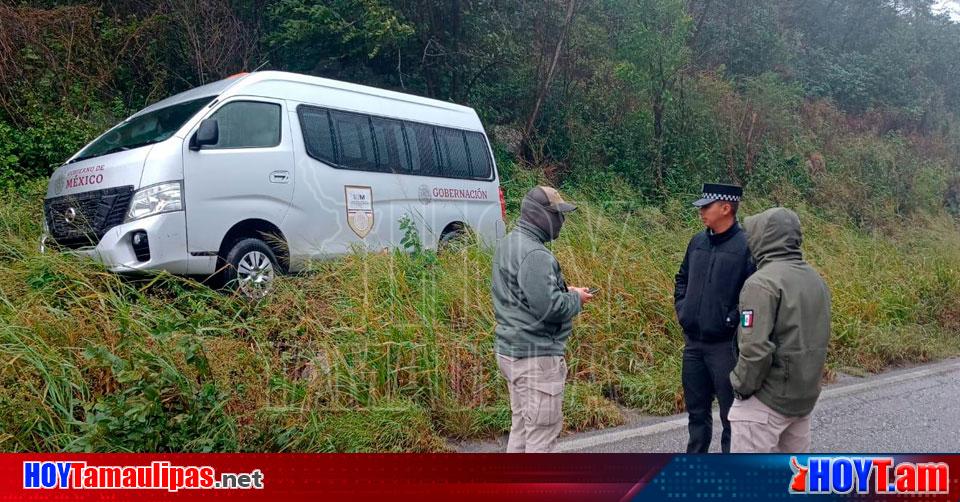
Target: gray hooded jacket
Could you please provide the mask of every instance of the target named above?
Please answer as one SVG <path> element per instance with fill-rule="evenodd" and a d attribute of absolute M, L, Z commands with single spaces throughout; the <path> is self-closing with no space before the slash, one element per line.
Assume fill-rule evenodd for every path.
<path fill-rule="evenodd" d="M 496 322 L 495 335 L 495 353 L 517 358 L 564 355 L 566 341 L 572 331 L 572 319 L 581 311 L 581 302 L 578 293 L 567 290 L 559 264 L 553 255 L 543 244 L 551 239 L 545 232 L 532 223 L 521 219 L 514 230 L 499 242 L 493 259 L 492 292 Z"/>

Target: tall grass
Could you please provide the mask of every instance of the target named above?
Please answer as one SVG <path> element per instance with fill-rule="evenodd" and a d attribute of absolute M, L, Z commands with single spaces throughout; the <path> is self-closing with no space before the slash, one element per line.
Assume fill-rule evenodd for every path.
<path fill-rule="evenodd" d="M 441 254 L 357 254 L 313 265 L 310 274 L 282 278 L 275 293 L 255 306 L 187 279 L 161 274 L 144 279 L 120 278 L 85 260 L 66 255 L 36 252 L 40 196 L 6 196 L 0 207 L 0 451 L 433 451 L 446 449 L 445 438 L 478 438 L 504 432 L 510 426 L 506 388 L 498 374 L 492 352 L 493 317 L 489 291 L 491 251 L 473 241 Z M 580 203 L 553 248 L 571 285 L 598 286 L 602 291 L 577 320 L 568 353 L 570 373 L 564 408 L 568 431 L 622 424 L 621 406 L 661 415 L 681 411 L 680 364 L 682 337 L 672 307 L 673 278 L 688 240 L 700 227 L 686 200 L 674 199 L 655 207 L 643 205 L 628 187 L 614 182 L 600 188 L 573 190 L 565 195 Z M 899 222 L 895 232 L 874 234 L 797 204 L 804 227 L 806 256 L 825 276 L 833 291 L 833 335 L 828 363 L 830 370 L 878 371 L 888 366 L 960 353 L 960 241 L 953 220 L 940 216 Z M 512 214 L 521 194 L 537 180 L 532 174 L 517 173 L 506 187 Z M 755 201 L 742 209 L 744 215 L 759 211 L 767 204 Z"/>

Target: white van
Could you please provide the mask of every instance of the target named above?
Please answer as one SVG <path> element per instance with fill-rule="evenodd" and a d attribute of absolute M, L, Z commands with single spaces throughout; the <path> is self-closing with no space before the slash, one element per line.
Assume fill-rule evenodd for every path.
<path fill-rule="evenodd" d="M 301 270 L 307 260 L 341 255 L 360 247 L 373 250 L 399 247 L 405 233 L 399 223 L 408 218 L 416 227 L 425 249 L 436 249 L 440 242 L 470 231 L 489 245 L 504 234 L 504 202 L 491 149 L 478 116 L 472 108 L 410 95 L 299 74 L 269 71 L 243 74 L 177 94 L 139 111 L 87 145 L 56 170 L 49 183 L 44 205 L 45 223 L 42 247 L 54 246 L 94 257 L 116 273 L 163 269 L 176 274 L 209 276 L 219 272 L 246 294 L 257 297 L 267 291 L 278 272 Z"/>

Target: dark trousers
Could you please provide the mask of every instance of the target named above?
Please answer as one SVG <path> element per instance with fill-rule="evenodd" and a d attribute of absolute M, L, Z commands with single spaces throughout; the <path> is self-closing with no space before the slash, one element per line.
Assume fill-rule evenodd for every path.
<path fill-rule="evenodd" d="M 734 398 L 729 376 L 736 365 L 735 341 L 712 343 L 700 342 L 687 338 L 683 354 L 682 377 L 685 404 L 689 417 L 688 425 L 689 437 L 686 453 L 707 453 L 712 439 L 712 404 L 715 397 L 718 401 L 721 421 L 723 429 L 721 436 L 721 450 L 725 453 L 730 452 L 731 432 L 728 414 Z"/>

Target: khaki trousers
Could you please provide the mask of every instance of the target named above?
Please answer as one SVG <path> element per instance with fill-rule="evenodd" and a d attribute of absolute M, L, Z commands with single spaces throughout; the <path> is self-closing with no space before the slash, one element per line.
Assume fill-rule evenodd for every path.
<path fill-rule="evenodd" d="M 811 414 L 799 417 L 786 416 L 772 409 L 755 397 L 751 397 L 745 400 L 735 400 L 728 414 L 728 418 L 732 428 L 731 453 L 806 453 L 810 451 L 811 435 Z"/>
<path fill-rule="evenodd" d="M 565 360 L 562 356 L 547 356 L 523 358 L 519 359 L 497 354 L 497 360 L 500 371 L 507 381 L 512 415 L 512 423 L 507 446 L 507 453 L 546 453 L 554 451 L 563 423 L 562 404 L 567 368 Z"/>

